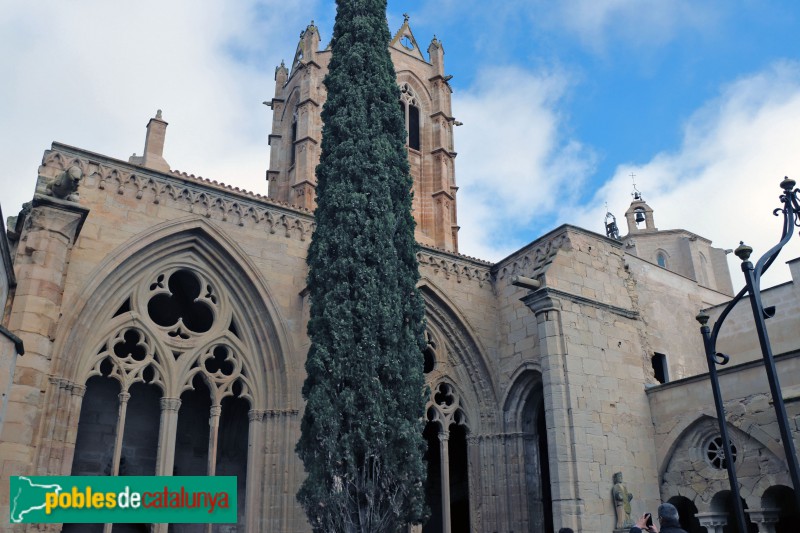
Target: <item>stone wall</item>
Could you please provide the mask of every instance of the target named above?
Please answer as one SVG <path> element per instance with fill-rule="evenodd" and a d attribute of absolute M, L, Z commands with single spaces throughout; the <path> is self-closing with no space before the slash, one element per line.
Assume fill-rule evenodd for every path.
<path fill-rule="evenodd" d="M 792 277 L 791 281 L 761 291 L 761 296 L 764 307 L 775 306 L 775 316 L 765 321 L 774 355 L 797 350 L 798 341 L 797 333 L 800 329 L 800 258 L 796 258 L 788 262 Z M 738 303 L 726 319 L 720 331 L 717 350 L 730 356 L 733 364 L 762 358 L 761 350 L 754 328 L 752 310 L 748 297 Z M 726 305 L 720 305 L 707 310 L 711 318 L 709 325 L 713 326 Z M 778 260 L 771 269 L 785 268 Z"/>
<path fill-rule="evenodd" d="M 700 513 L 717 511 L 712 503 L 716 494 L 729 489 L 727 473 L 709 460 L 708 452 L 719 432 L 710 384 L 706 374 L 648 389 L 655 437 L 660 496 L 665 501 L 674 496 L 682 496 L 692 500 Z M 735 464 L 741 487 L 741 494 L 750 510 L 764 509 L 762 498 L 768 488 L 780 485 L 791 487 L 788 471 L 764 368 L 759 360 L 719 370 L 719 378 L 731 439 L 737 451 Z M 795 421 L 800 415 L 800 354 L 796 353 L 777 358 L 777 364 L 789 421 Z M 800 433 L 792 422 L 796 448 L 800 443 Z"/>

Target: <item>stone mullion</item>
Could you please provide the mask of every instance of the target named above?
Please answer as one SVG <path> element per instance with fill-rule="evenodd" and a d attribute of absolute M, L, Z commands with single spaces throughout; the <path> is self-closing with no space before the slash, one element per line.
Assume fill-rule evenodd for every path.
<path fill-rule="evenodd" d="M 178 398 L 168 398 L 162 397 L 160 400 L 161 414 L 156 467 L 156 474 L 162 476 L 172 476 L 174 467 L 174 459 L 179 409 L 182 401 Z"/>
<path fill-rule="evenodd" d="M 218 443 L 219 423 L 221 412 L 221 405 L 212 405 L 210 409 L 209 424 L 210 428 L 208 446 L 208 459 L 207 476 L 216 476 L 216 470 Z M 205 529 L 206 533 L 212 533 L 213 529 L 213 524 L 207 524 Z"/>
<path fill-rule="evenodd" d="M 221 405 L 212 405 L 210 410 L 209 423 L 210 428 L 208 446 L 208 460 L 207 475 L 212 476 L 216 475 L 216 463 L 218 443 L 219 421 L 221 413 Z"/>
<path fill-rule="evenodd" d="M 123 392 L 119 393 L 119 405 L 115 440 L 111 474 L 113 476 L 118 476 L 120 464 L 125 425 L 127 406 L 131 394 L 124 390 Z"/>
<path fill-rule="evenodd" d="M 441 482 L 442 491 L 441 495 L 442 509 L 442 528 L 443 533 L 451 533 L 450 496 L 449 471 L 449 446 L 448 448 L 449 433 L 446 428 L 438 434 L 440 445 Z"/>

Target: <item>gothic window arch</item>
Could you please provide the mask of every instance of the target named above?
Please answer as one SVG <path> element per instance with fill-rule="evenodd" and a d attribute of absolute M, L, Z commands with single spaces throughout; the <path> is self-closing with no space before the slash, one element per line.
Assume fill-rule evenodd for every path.
<path fill-rule="evenodd" d="M 470 531 L 469 486 L 467 452 L 467 436 L 469 432 L 469 423 L 460 396 L 454 386 L 444 379 L 431 387 L 431 394 L 426 406 L 426 423 L 424 436 L 427 443 L 426 462 L 428 466 L 428 482 L 426 486 L 426 498 L 431 511 L 431 516 L 422 529 L 422 533 L 437 533 L 445 531 Z"/>
<path fill-rule="evenodd" d="M 412 149 L 417 150 L 421 150 L 420 111 L 419 97 L 407 82 L 400 85 L 400 104 L 404 114 L 406 127 L 407 139 L 407 146 Z"/>
<path fill-rule="evenodd" d="M 198 262 L 184 259 L 163 265 L 156 265 L 142 272 L 120 292 L 116 311 L 97 323 L 98 334 L 93 355 L 83 361 L 86 392 L 79 422 L 72 472 L 87 475 L 236 475 L 239 481 L 239 529 L 244 527 L 247 484 L 248 445 L 253 412 L 261 395 L 250 366 L 254 351 L 242 335 L 242 318 L 222 279 Z M 179 533 L 184 526 L 175 525 L 174 530 Z M 182 446 L 182 437 L 191 445 Z"/>

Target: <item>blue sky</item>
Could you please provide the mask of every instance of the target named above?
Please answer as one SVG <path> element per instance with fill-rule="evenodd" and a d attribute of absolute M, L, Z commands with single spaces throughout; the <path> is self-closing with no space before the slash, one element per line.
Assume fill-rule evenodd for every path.
<path fill-rule="evenodd" d="M 444 43 L 446 70 L 453 75 L 453 114 L 465 124 L 455 131 L 461 252 L 494 261 L 565 221 L 601 232 L 606 201 L 620 220 L 630 201 L 631 173 L 653 209 L 659 229 L 682 227 L 711 238 L 717 246 L 733 249 L 741 238 L 761 252 L 777 240 L 778 222 L 769 214 L 777 204 L 778 183 L 783 175 L 800 176 L 800 4 L 786 1 L 504 0 L 389 1 L 390 31 L 397 31 L 407 11 L 416 38 L 424 49 L 434 34 Z M 273 72 L 280 59 L 292 59 L 299 32 L 314 18 L 326 44 L 331 34 L 335 5 L 331 1 L 285 2 L 270 0 L 177 0 L 168 3 L 144 0 L 126 7 L 124 14 L 104 0 L 71 2 L 11 0 L 0 13 L 0 67 L 6 75 L 0 91 L 4 127 L 0 133 L 0 154 L 7 171 L 0 178 L 0 201 L 7 216 L 31 196 L 42 152 L 55 140 L 122 159 L 142 150 L 146 122 L 159 107 L 170 124 L 164 156 L 174 168 L 264 193 L 270 110 L 260 104 L 274 92 Z M 779 283 L 790 276 L 782 261 L 768 280 Z M 800 256 L 799 237 L 784 258 Z M 740 274 L 732 262 L 735 286 Z"/>

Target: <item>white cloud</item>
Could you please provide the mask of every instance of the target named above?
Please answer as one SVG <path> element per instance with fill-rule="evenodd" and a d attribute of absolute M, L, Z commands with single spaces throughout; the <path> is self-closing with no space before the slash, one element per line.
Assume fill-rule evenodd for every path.
<path fill-rule="evenodd" d="M 610 39 L 623 39 L 631 45 L 643 46 L 657 46 L 667 42 L 683 29 L 703 30 L 707 31 L 714 23 L 720 11 L 718 5 L 715 10 L 701 2 L 686 0 L 663 1 L 659 0 L 563 0 L 557 3 L 545 2 L 536 3 L 539 7 L 534 16 L 534 21 L 545 25 L 561 27 L 589 48 L 602 52 Z"/>
<path fill-rule="evenodd" d="M 134 152 L 142 153 L 146 123 L 159 107 L 169 123 L 164 156 L 172 167 L 262 192 L 266 190 L 264 174 L 268 164 L 267 138 L 271 115 L 262 103 L 274 94 L 273 70 L 282 57 L 291 60 L 299 30 L 306 26 L 317 8 L 316 2 L 294 3 L 274 0 L 229 2 L 220 0 L 163 2 L 144 0 L 124 5 L 98 0 L 78 2 L 30 1 L 8 1 L 0 13 L 0 46 L 9 53 L 0 54 L 0 70 L 5 74 L 0 89 L 4 127 L 0 133 L 0 153 L 5 167 L 0 179 L 0 199 L 6 216 L 16 214 L 22 202 L 31 199 L 41 155 L 54 140 L 125 160 Z"/>
<path fill-rule="evenodd" d="M 771 213 L 779 204 L 779 183 L 786 174 L 800 182 L 800 144 L 796 128 L 800 121 L 800 62 L 779 62 L 760 72 L 733 82 L 716 98 L 694 113 L 685 126 L 682 146 L 673 153 L 659 153 L 646 163 L 620 165 L 612 178 L 597 192 L 591 205 L 578 220 L 568 218 L 575 209 L 563 212 L 563 219 L 601 232 L 605 200 L 621 222 L 621 233 L 627 232 L 622 215 L 629 205 L 631 186 L 629 174 L 634 173 L 645 198 L 654 211 L 656 225 L 660 229 L 683 228 L 711 239 L 718 248 L 735 248 L 741 239 L 754 248 L 754 256 L 759 257 L 779 240 L 782 222 Z M 764 279 L 764 287 L 788 280 L 789 272 L 783 261 L 800 256 L 800 238 L 795 227 L 795 236 Z M 729 263 L 735 288 L 743 285 L 739 260 L 730 254 Z"/>
<path fill-rule="evenodd" d="M 520 69 L 509 67 L 484 69 L 471 89 L 454 95 L 453 108 L 464 125 L 455 131 L 458 156 L 456 162 L 459 196 L 460 251 L 486 259 L 499 259 L 519 246 L 520 242 L 508 240 L 510 227 L 522 227 L 541 214 L 554 211 L 560 198 L 592 171 L 593 159 L 592 153 L 575 141 L 561 138 L 562 118 L 556 110 L 569 86 L 568 76 L 558 72 L 535 75 Z"/>

